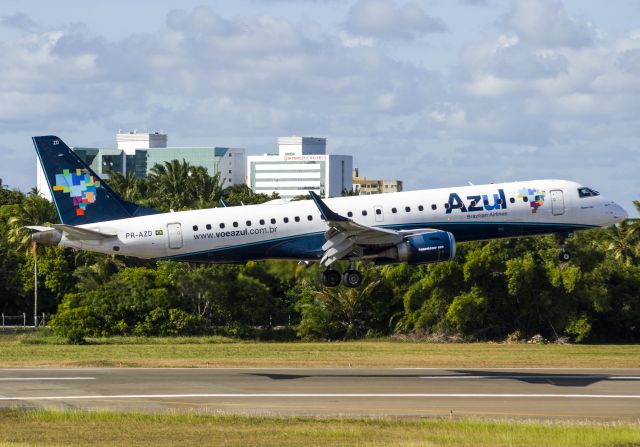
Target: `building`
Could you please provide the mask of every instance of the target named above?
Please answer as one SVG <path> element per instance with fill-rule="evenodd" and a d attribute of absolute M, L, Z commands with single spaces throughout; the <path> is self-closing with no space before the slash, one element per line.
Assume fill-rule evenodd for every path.
<path fill-rule="evenodd" d="M 159 132 L 149 133 L 133 132 L 119 132 L 116 136 L 117 148 L 99 148 L 73 147 L 72 149 L 94 172 L 107 181 L 111 172 L 118 172 L 124 174 L 128 172 L 134 172 L 136 177 L 142 178 L 148 175 L 155 164 L 159 164 L 176 159 L 180 161 L 184 160 L 195 166 L 201 166 L 206 168 L 211 176 L 220 171 L 220 180 L 222 188 L 245 183 L 246 175 L 246 162 L 245 149 L 241 148 L 217 147 L 167 147 L 167 135 Z M 39 162 L 37 160 L 37 188 L 47 198 L 51 198 L 47 182 Z"/>
<path fill-rule="evenodd" d="M 350 191 L 352 187 L 351 177 L 352 163 L 352 156 L 346 155 L 330 155 L 326 153 L 326 138 L 298 137 L 278 137 L 278 154 L 268 154 L 247 157 L 247 183 L 250 188 L 257 193 L 271 194 L 275 192 L 285 199 L 307 194 L 311 190 L 324 197 L 332 197 L 341 196 L 343 191 Z"/>
<path fill-rule="evenodd" d="M 354 167 L 352 181 L 355 192 L 356 191 L 361 195 L 380 194 L 384 193 L 399 192 L 403 191 L 403 184 L 401 180 L 377 180 L 367 179 L 359 175 L 359 169 Z"/>

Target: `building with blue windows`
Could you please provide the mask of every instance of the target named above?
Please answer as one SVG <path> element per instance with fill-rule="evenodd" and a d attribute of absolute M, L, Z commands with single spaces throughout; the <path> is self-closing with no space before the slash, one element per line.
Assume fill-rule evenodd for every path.
<path fill-rule="evenodd" d="M 201 166 L 206 168 L 210 175 L 220 172 L 220 184 L 224 188 L 234 185 L 246 183 L 246 160 L 245 149 L 241 148 L 219 147 L 167 147 L 167 135 L 159 132 L 149 133 L 134 132 L 119 132 L 116 137 L 117 148 L 101 148 L 73 147 L 74 152 L 102 178 L 108 181 L 110 172 L 118 172 L 124 174 L 134 172 L 135 176 L 141 178 L 146 177 L 154 166 L 176 159 L 180 161 L 184 160 L 194 166 Z M 51 199 L 49 190 L 43 170 L 37 161 L 37 188 L 46 197 Z"/>

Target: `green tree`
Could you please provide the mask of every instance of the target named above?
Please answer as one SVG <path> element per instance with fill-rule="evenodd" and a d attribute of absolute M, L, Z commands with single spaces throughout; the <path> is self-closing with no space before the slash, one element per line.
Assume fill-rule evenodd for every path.
<path fill-rule="evenodd" d="M 363 337 L 370 327 L 369 322 L 370 318 L 369 303 L 375 288 L 379 286 L 380 281 L 371 281 L 358 288 L 350 288 L 342 287 L 330 288 L 326 287 L 320 290 L 313 291 L 311 295 L 307 295 L 307 299 L 299 303 L 298 307 L 301 313 L 301 320 L 297 334 L 303 338 L 337 338 L 350 339 Z"/>
<path fill-rule="evenodd" d="M 24 195 L 20 191 L 14 190 L 10 190 L 7 185 L 3 184 L 1 177 L 0 179 L 0 206 L 6 205 L 19 204 L 24 200 Z"/>
<path fill-rule="evenodd" d="M 109 179 L 107 182 L 108 186 L 121 197 L 126 200 L 132 202 L 140 201 L 142 198 L 142 193 L 144 181 L 142 179 L 138 179 L 133 171 L 127 171 L 125 175 L 117 171 L 113 171 L 109 173 Z"/>
<path fill-rule="evenodd" d="M 258 204 L 273 200 L 280 198 L 278 194 L 276 193 L 269 195 L 262 193 L 257 193 L 244 184 L 240 184 L 236 185 L 233 185 L 227 188 L 222 191 L 222 197 L 228 205 L 234 206 Z"/>
<path fill-rule="evenodd" d="M 9 225 L 8 238 L 9 242 L 17 249 L 26 252 L 30 250 L 31 246 L 31 232 L 25 227 L 31 225 L 47 226 L 53 223 L 58 223 L 58 216 L 53 204 L 46 199 L 38 195 L 29 195 L 24 200 L 14 216 L 8 219 L 8 227 Z"/>

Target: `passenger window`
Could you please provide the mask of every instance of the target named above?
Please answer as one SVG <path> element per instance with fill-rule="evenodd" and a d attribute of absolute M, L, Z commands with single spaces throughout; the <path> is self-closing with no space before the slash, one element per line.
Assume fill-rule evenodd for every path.
<path fill-rule="evenodd" d="M 419 211 L 424 211 L 424 207 L 421 205 L 418 206 Z"/>
<path fill-rule="evenodd" d="M 197 225 L 193 225 L 193 231 L 198 231 L 198 226 Z"/>
<path fill-rule="evenodd" d="M 431 205 L 432 210 L 436 210 L 437 208 L 438 207 L 434 204 Z"/>
<path fill-rule="evenodd" d="M 312 215 L 308 215 L 307 217 L 308 221 L 312 221 L 313 219 Z"/>
<path fill-rule="evenodd" d="M 528 197 L 526 196 L 523 197 L 523 202 L 528 202 Z"/>
<path fill-rule="evenodd" d="M 289 218 L 287 217 L 286 216 L 283 220 L 284 223 L 288 223 L 289 222 Z"/>
<path fill-rule="evenodd" d="M 405 209 L 406 212 L 410 212 L 411 210 L 412 209 L 408 206 L 406 206 Z"/>
<path fill-rule="evenodd" d="M 265 221 L 264 219 L 260 219 L 259 223 L 261 224 L 259 225 L 265 225 Z"/>
<path fill-rule="evenodd" d="M 391 209 L 392 213 L 397 213 L 397 208 L 394 207 Z"/>
<path fill-rule="evenodd" d="M 375 210 L 375 211 L 377 215 L 381 215 L 382 214 L 382 210 L 378 208 L 378 209 Z"/>
<path fill-rule="evenodd" d="M 535 196 L 535 201 L 539 201 L 540 200 L 540 196 L 538 195 Z"/>
<path fill-rule="evenodd" d="M 362 214 L 363 216 L 367 216 L 367 211 L 366 210 L 362 210 Z"/>
<path fill-rule="evenodd" d="M 510 200 L 510 203 L 513 203 L 511 204 L 515 203 L 515 198 L 512 197 L 508 200 Z"/>
<path fill-rule="evenodd" d="M 211 230 L 211 224 L 207 224 L 206 227 L 207 230 Z"/>
<path fill-rule="evenodd" d="M 300 222 L 300 218 L 299 216 L 295 216 L 294 218 L 295 222 Z"/>
<path fill-rule="evenodd" d="M 252 224 L 250 220 L 247 220 L 246 222 L 246 226 L 251 226 Z"/>
<path fill-rule="evenodd" d="M 499 198 L 497 201 L 497 204 L 503 205 L 501 204 L 503 203 L 502 199 Z"/>
<path fill-rule="evenodd" d="M 224 223 L 220 223 L 219 226 L 222 230 L 223 229 L 225 228 L 225 224 Z"/>
<path fill-rule="evenodd" d="M 483 202 L 484 205 L 489 205 L 489 203 L 488 199 L 484 199 Z"/>
<path fill-rule="evenodd" d="M 233 227 L 238 227 L 238 222 L 233 222 Z"/>
<path fill-rule="evenodd" d="M 352 217 L 353 215 L 353 214 L 350 210 L 347 214 L 348 217 Z"/>
<path fill-rule="evenodd" d="M 445 203 L 444 206 L 445 209 L 449 209 L 449 203 Z"/>
<path fill-rule="evenodd" d="M 271 218 L 270 220 L 271 224 L 275 224 L 276 223 L 276 219 L 275 218 Z"/>

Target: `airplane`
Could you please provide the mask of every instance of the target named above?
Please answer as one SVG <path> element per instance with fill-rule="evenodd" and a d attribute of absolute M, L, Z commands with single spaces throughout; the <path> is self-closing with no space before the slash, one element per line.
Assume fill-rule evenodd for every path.
<path fill-rule="evenodd" d="M 419 264 L 447 261 L 454 258 L 458 242 L 550 234 L 558 235 L 561 248 L 560 260 L 567 263 L 571 257 L 565 248 L 565 240 L 576 231 L 612 225 L 628 218 L 622 207 L 587 186 L 567 180 L 533 180 L 383 194 L 322 199 L 311 190 L 311 200 L 287 202 L 282 200 L 264 204 L 162 213 L 123 200 L 57 136 L 36 136 L 33 142 L 48 183 L 61 222 L 50 227 L 30 226 L 33 240 L 38 243 L 94 252 L 143 258 L 212 263 L 242 263 L 250 260 L 273 259 L 291 259 L 307 262 L 319 262 L 324 269 L 321 279 L 324 286 L 335 287 L 342 283 L 348 287 L 359 287 L 362 277 L 354 262 L 364 260 L 380 264 L 400 263 Z M 334 265 L 339 260 L 349 260 L 349 268 L 341 275 Z"/>

